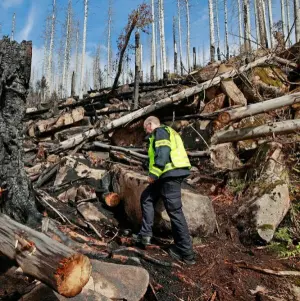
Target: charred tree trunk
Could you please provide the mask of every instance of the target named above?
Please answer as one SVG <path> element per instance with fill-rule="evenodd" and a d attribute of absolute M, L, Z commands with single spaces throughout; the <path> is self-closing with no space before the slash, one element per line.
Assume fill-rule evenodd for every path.
<path fill-rule="evenodd" d="M 40 216 L 35 206 L 35 200 L 27 177 L 24 169 L 23 158 L 22 135 L 23 126 L 22 121 L 25 114 L 25 104 L 27 93 L 29 87 L 31 64 L 32 50 L 32 46 L 31 42 L 23 42 L 19 44 L 8 39 L 0 40 L 0 73 L 1 77 L 0 84 L 0 177 L 0 186 L 5 190 L 0 198 L 0 211 L 8 215 L 17 221 L 33 225 L 38 221 Z"/>

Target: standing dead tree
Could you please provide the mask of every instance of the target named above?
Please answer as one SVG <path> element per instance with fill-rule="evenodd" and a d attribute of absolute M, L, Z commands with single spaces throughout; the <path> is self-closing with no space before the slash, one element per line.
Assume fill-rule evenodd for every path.
<path fill-rule="evenodd" d="M 167 66 L 166 52 L 165 35 L 165 30 L 164 11 L 164 0 L 158 0 L 159 6 L 159 24 L 160 42 L 161 60 L 162 76 L 166 70 Z"/>
<path fill-rule="evenodd" d="M 11 37 L 11 41 L 15 40 L 14 39 L 15 27 L 16 14 L 15 13 L 13 14 L 12 23 Z"/>
<path fill-rule="evenodd" d="M 241 0 L 237 0 L 238 10 L 238 14 L 239 30 L 239 40 L 240 52 L 242 47 L 243 44 L 243 40 L 242 25 L 242 15 L 241 4 Z"/>
<path fill-rule="evenodd" d="M 189 5 L 189 1 L 187 0 L 185 0 L 186 8 L 186 14 L 187 32 L 187 62 L 188 72 L 192 71 L 191 70 L 190 53 L 190 16 Z"/>
<path fill-rule="evenodd" d="M 215 37 L 214 20 L 214 15 L 213 0 L 209 0 L 209 18 L 210 36 L 210 58 L 211 62 L 214 62 L 215 60 Z"/>
<path fill-rule="evenodd" d="M 218 0 L 215 0 L 214 3 L 215 22 L 217 24 L 215 24 L 217 39 L 217 58 L 220 62 L 221 60 L 220 41 L 220 32 L 219 15 L 219 5 Z"/>
<path fill-rule="evenodd" d="M 299 2 L 298 0 L 294 0 L 294 10 L 295 26 L 295 34 L 296 42 L 299 42 L 300 38 L 300 7 Z"/>
<path fill-rule="evenodd" d="M 227 0 L 224 0 L 224 15 L 225 31 L 225 48 L 226 58 L 228 61 L 229 57 L 229 50 L 228 33 L 228 13 L 227 4 Z"/>
<path fill-rule="evenodd" d="M 23 120 L 25 109 L 25 104 L 30 78 L 31 66 L 32 46 L 31 42 L 23 42 L 19 44 L 8 39 L 4 39 L 0 41 L 0 72 L 1 76 L 0 85 L 0 157 L 0 162 L 1 166 L 0 173 L 0 185 L 2 194 L 0 201 L 0 211 L 8 215 L 17 221 L 33 225 L 38 221 L 40 216 L 35 206 L 35 200 L 27 177 L 24 169 L 22 145 Z"/>
<path fill-rule="evenodd" d="M 147 4 L 143 3 L 129 15 L 127 24 L 118 39 L 117 44 L 118 44 L 119 56 L 117 71 L 112 88 L 112 92 L 117 88 L 119 80 L 122 70 L 124 56 L 131 37 L 132 32 L 135 28 L 143 30 L 144 28 L 152 22 L 152 18 L 151 9 Z"/>
<path fill-rule="evenodd" d="M 177 50 L 176 33 L 176 19 L 177 18 L 173 17 L 173 44 L 174 50 L 173 48 L 174 52 L 174 73 L 177 74 L 178 70 L 178 54 Z"/>
<path fill-rule="evenodd" d="M 180 0 L 177 0 L 178 17 L 178 30 L 179 46 L 180 60 L 179 64 L 180 64 L 181 75 L 183 75 L 183 71 L 182 54 L 182 46 L 181 29 L 181 13 Z"/>
<path fill-rule="evenodd" d="M 141 80 L 140 76 L 141 68 L 141 54 L 140 35 L 138 31 L 135 34 L 135 71 L 134 90 L 133 96 L 134 100 L 134 109 L 138 109 L 139 93 L 139 84 Z"/>
<path fill-rule="evenodd" d="M 71 48 L 72 28 L 72 1 L 70 0 L 68 1 L 68 5 L 66 19 L 66 26 L 65 47 L 64 52 L 63 73 L 63 83 L 62 81 L 63 89 L 63 94 L 64 96 L 68 96 L 68 80 L 70 61 Z"/>
<path fill-rule="evenodd" d="M 156 63 L 157 65 L 156 58 L 156 41 L 155 22 L 155 11 L 154 0 L 151 0 L 151 9 L 153 22 L 152 23 L 152 30 L 151 49 L 151 64 L 150 77 L 151 81 L 155 81 L 157 78 L 157 68 Z"/>
<path fill-rule="evenodd" d="M 52 14 L 51 21 L 51 34 L 49 47 L 48 64 L 47 76 L 47 80 L 49 88 L 49 93 L 53 92 L 52 91 L 53 83 L 53 59 L 54 39 L 55 32 L 56 18 L 56 0 L 53 0 Z"/>
<path fill-rule="evenodd" d="M 80 85 L 79 98 L 82 99 L 83 97 L 84 82 L 85 72 L 85 58 L 86 44 L 87 28 L 88 10 L 88 0 L 84 0 L 84 19 L 83 38 L 82 54 L 81 67 L 81 76 Z"/>
<path fill-rule="evenodd" d="M 107 72 L 106 85 L 109 86 L 110 86 L 111 82 L 112 64 L 112 57 L 111 38 L 112 20 L 112 0 L 109 0 L 108 14 L 107 33 Z"/>

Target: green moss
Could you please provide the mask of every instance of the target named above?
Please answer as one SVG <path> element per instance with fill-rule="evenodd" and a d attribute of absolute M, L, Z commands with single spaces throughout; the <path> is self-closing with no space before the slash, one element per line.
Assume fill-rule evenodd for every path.
<path fill-rule="evenodd" d="M 273 225 L 269 224 L 262 224 L 264 225 L 260 225 L 258 228 L 262 230 L 273 230 L 274 229 Z"/>
<path fill-rule="evenodd" d="M 261 81 L 265 83 L 266 84 L 276 87 L 280 87 L 282 86 L 282 82 L 274 73 L 270 67 L 256 67 L 254 70 L 254 75 L 256 75 L 260 77 Z M 275 67 L 273 67 L 275 71 L 279 74 L 283 73 L 281 71 L 281 70 Z M 269 76 L 270 73 L 274 74 L 274 78 Z"/>
<path fill-rule="evenodd" d="M 244 180 L 238 179 L 232 178 L 234 179 L 230 179 L 227 184 L 227 188 L 230 189 L 228 190 L 234 194 L 241 192 L 245 189 L 246 184 Z"/>

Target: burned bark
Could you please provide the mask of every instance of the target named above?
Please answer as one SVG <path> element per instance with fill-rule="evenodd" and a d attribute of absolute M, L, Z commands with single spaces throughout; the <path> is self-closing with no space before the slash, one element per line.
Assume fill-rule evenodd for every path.
<path fill-rule="evenodd" d="M 6 38 L 0 41 L 0 72 L 1 76 L 0 81 L 0 146 L 0 187 L 6 190 L 0 197 L 0 211 L 20 222 L 32 225 L 36 223 L 40 216 L 35 206 L 34 196 L 24 169 L 22 142 L 22 133 L 23 127 L 22 120 L 25 114 L 25 103 L 29 84 L 31 68 L 32 46 L 31 42 L 23 42 L 19 44 Z"/>

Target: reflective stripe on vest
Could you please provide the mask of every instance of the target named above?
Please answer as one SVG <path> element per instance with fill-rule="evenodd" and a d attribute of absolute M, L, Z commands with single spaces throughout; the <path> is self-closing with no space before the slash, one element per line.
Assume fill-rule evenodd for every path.
<path fill-rule="evenodd" d="M 148 151 L 149 161 L 149 172 L 159 177 L 165 172 L 179 168 L 190 168 L 191 165 L 186 152 L 181 138 L 179 134 L 170 127 L 164 126 L 163 128 L 168 131 L 170 136 L 170 140 L 165 139 L 153 142 L 155 141 L 154 134 L 152 134 L 149 139 L 149 147 Z M 155 148 L 161 147 L 166 146 L 170 147 L 171 151 L 170 152 L 171 162 L 166 164 L 163 170 L 153 165 L 155 164 Z"/>

